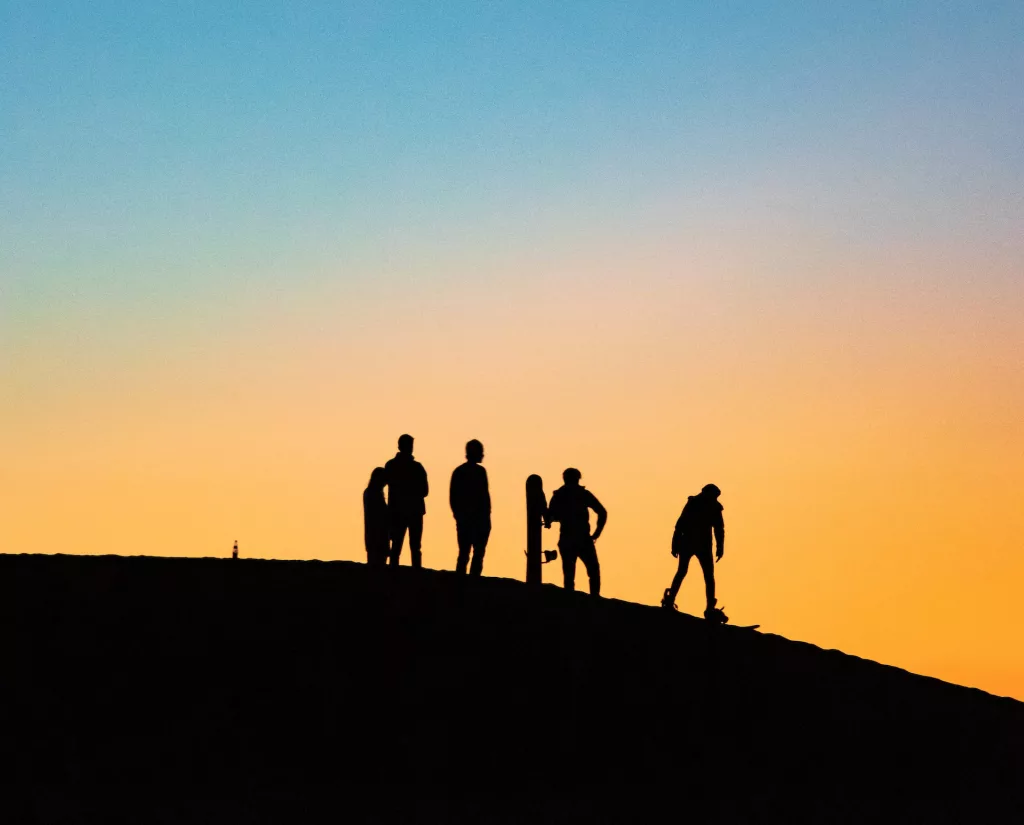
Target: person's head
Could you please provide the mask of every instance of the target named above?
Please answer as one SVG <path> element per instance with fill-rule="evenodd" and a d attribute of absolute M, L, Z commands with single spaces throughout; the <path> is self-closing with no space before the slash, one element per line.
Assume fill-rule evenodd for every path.
<path fill-rule="evenodd" d="M 377 467 L 372 471 L 368 486 L 370 489 L 379 490 L 383 490 L 383 488 L 386 484 L 387 478 L 385 469 L 382 467 Z"/>
<path fill-rule="evenodd" d="M 399 452 L 408 455 L 412 455 L 414 440 L 410 434 L 402 434 L 398 440 L 398 448 Z"/>
<path fill-rule="evenodd" d="M 701 493 L 703 495 L 716 500 L 721 494 L 721 490 L 714 484 L 707 484 L 702 488 Z"/>
<path fill-rule="evenodd" d="M 480 463 L 484 457 L 484 448 L 482 442 L 476 439 L 473 439 L 466 443 L 465 451 L 467 460 L 474 463 Z"/>
<path fill-rule="evenodd" d="M 564 483 L 569 486 L 578 486 L 581 479 L 581 472 L 575 468 L 567 468 L 562 475 Z"/>

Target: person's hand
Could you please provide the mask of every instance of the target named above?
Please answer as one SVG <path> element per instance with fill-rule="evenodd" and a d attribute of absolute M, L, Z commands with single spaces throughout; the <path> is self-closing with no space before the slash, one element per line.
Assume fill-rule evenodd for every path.
<path fill-rule="evenodd" d="M 678 558 L 679 554 L 679 550 L 675 548 L 674 547 L 671 551 L 671 555 L 674 557 Z"/>
<path fill-rule="evenodd" d="M 716 561 L 720 561 L 722 558 L 724 554 L 724 549 L 720 547 L 717 550 L 716 557 Z"/>

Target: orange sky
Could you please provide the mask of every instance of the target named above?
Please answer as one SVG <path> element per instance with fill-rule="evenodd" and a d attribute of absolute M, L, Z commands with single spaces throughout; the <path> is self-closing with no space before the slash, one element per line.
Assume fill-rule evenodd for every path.
<path fill-rule="evenodd" d="M 360 494 L 372 468 L 393 455 L 398 434 L 411 432 L 432 484 L 424 536 L 425 565 L 451 570 L 456 552 L 446 484 L 468 438 L 484 441 L 494 500 L 494 525 L 485 574 L 524 577 L 524 480 L 538 471 L 550 495 L 565 466 L 575 465 L 611 514 L 599 548 L 607 596 L 655 604 L 672 576 L 669 537 L 684 499 L 711 480 L 723 489 L 728 552 L 718 569 L 720 600 L 734 621 L 1024 700 L 1024 616 L 1017 593 L 1024 582 L 1024 459 L 1021 261 L 1007 254 L 891 246 L 863 251 L 838 238 L 805 231 L 711 232 L 686 219 L 674 234 L 658 231 L 615 242 L 598 237 L 515 254 L 476 247 L 440 249 L 420 260 L 400 249 L 364 260 L 323 258 L 293 270 L 274 261 L 236 281 L 260 286 L 226 295 L 199 289 L 185 311 L 144 295 L 140 314 L 67 295 L 31 322 L 31 337 L 10 325 L 0 417 L 0 547 L 5 551 L 227 556 L 236 538 L 245 557 L 362 559 Z M 695 564 L 678 601 L 687 613 L 702 610 L 700 572 Z M 560 581 L 555 564 L 544 569 L 547 581 Z"/>

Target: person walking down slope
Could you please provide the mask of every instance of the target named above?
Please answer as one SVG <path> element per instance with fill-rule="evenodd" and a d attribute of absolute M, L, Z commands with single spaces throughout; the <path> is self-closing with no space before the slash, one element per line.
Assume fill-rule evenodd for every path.
<path fill-rule="evenodd" d="M 404 434 L 398 440 L 398 453 L 385 466 L 388 490 L 388 510 L 391 542 L 389 564 L 396 567 L 399 563 L 406 533 L 409 537 L 411 567 L 418 568 L 422 567 L 421 548 L 425 499 L 429 492 L 427 475 L 422 465 L 414 459 L 412 454 L 414 441 L 412 435 Z"/>
<path fill-rule="evenodd" d="M 484 448 L 479 440 L 473 439 L 466 444 L 466 461 L 452 472 L 450 487 L 450 504 L 456 523 L 458 548 L 457 573 L 465 575 L 472 550 L 472 564 L 469 570 L 470 575 L 481 576 L 488 538 L 491 530 L 491 502 L 486 469 L 481 465 L 484 455 Z"/>
<path fill-rule="evenodd" d="M 607 512 L 595 496 L 579 483 L 581 479 L 580 470 L 569 468 L 563 472 L 564 485 L 553 492 L 549 505 L 546 526 L 556 521 L 560 523 L 559 549 L 561 553 L 565 590 L 575 590 L 575 574 L 577 558 L 583 562 L 588 574 L 591 595 L 600 596 L 600 569 L 595 543 L 603 531 L 607 520 Z M 597 513 L 597 526 L 593 533 L 590 532 L 589 509 Z"/>
<path fill-rule="evenodd" d="M 714 572 L 715 561 L 722 559 L 724 552 L 724 536 L 723 505 L 718 501 L 721 491 L 715 484 L 704 485 L 699 495 L 689 497 L 676 524 L 672 542 L 672 555 L 678 557 L 679 565 L 670 587 L 663 592 L 662 608 L 676 609 L 674 602 L 686 574 L 691 557 L 696 556 L 703 571 L 706 594 L 706 609 L 704 615 L 709 621 L 724 623 L 729 619 L 717 606 Z M 717 553 L 712 557 L 712 534 L 717 545 Z"/>
<path fill-rule="evenodd" d="M 386 565 L 390 551 L 388 510 L 383 491 L 387 481 L 386 470 L 382 467 L 378 467 L 373 470 L 368 484 L 363 494 L 364 526 L 364 538 L 368 566 L 379 567 Z"/>

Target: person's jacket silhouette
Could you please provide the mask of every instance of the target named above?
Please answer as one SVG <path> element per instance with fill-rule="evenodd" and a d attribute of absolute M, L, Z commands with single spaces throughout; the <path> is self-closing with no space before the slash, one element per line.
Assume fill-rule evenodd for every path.
<path fill-rule="evenodd" d="M 676 523 L 673 536 L 673 549 L 691 548 L 694 554 L 703 550 L 711 551 L 713 536 L 718 545 L 718 559 L 724 554 L 724 531 L 723 506 L 717 499 L 714 485 L 709 485 L 698 495 L 689 497 Z"/>

